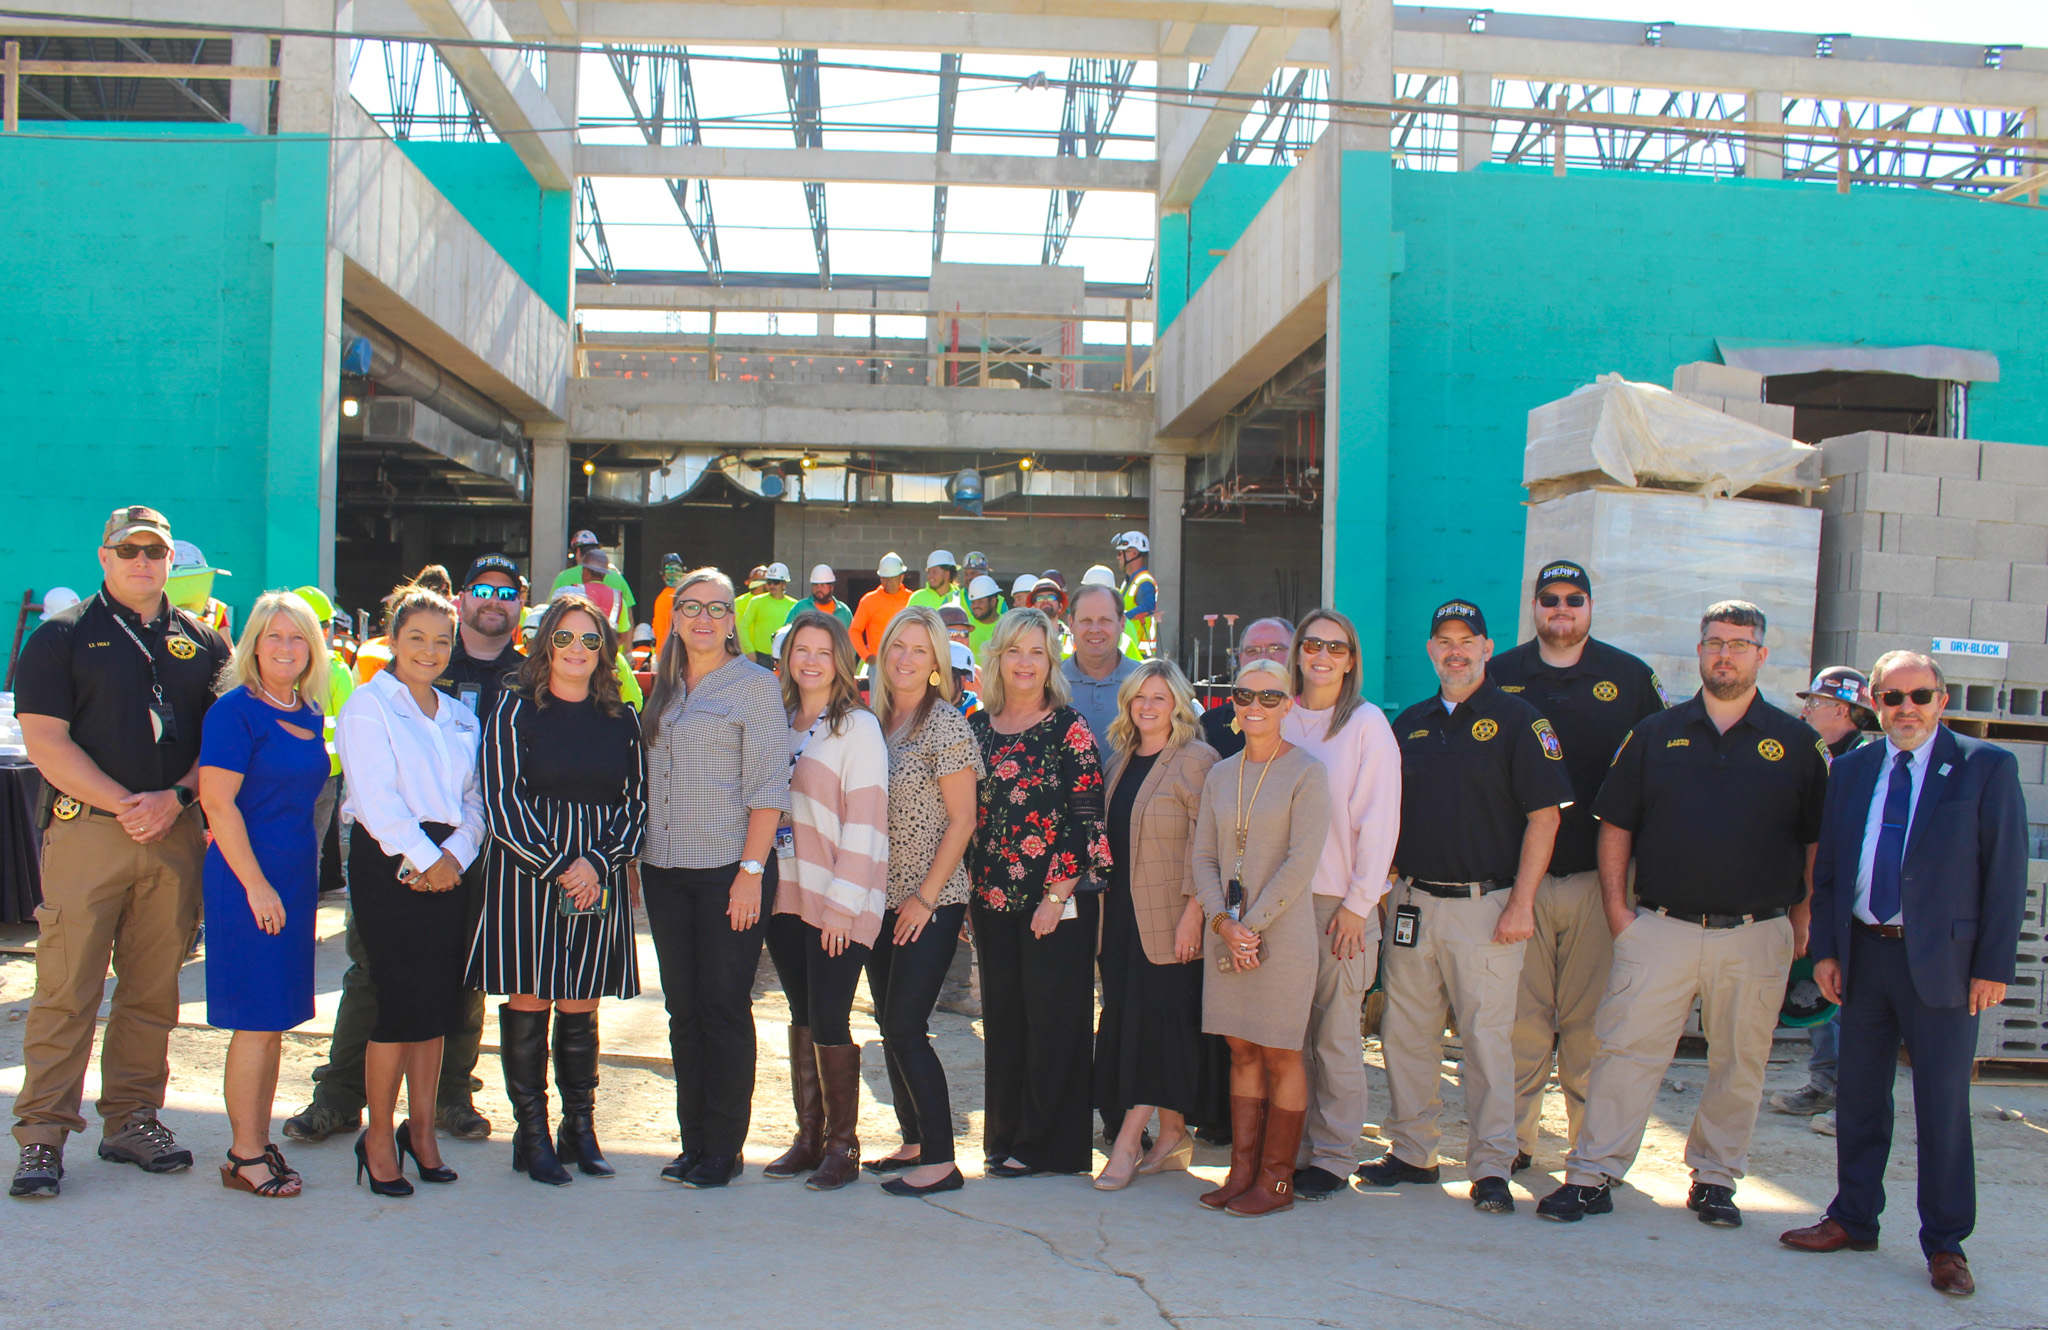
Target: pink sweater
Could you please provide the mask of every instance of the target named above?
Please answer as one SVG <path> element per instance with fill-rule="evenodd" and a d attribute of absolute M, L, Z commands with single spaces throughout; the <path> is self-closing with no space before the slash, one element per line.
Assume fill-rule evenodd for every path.
<path fill-rule="evenodd" d="M 888 880 L 888 752 L 878 721 L 871 711 L 857 708 L 842 720 L 842 732 L 834 736 L 823 723 L 813 728 L 808 741 L 796 736 L 803 749 L 791 773 L 791 812 L 795 855 L 778 884 L 773 912 L 797 914 L 814 927 L 847 928 L 853 941 L 871 947 L 879 934 Z"/>
<path fill-rule="evenodd" d="M 1330 815 L 1325 848 L 1311 883 L 1314 896 L 1342 897 L 1345 907 L 1367 919 L 1369 936 L 1379 934 L 1377 903 L 1389 888 L 1388 875 L 1398 841 L 1401 805 L 1401 758 L 1397 742 L 1383 711 L 1369 703 L 1361 703 L 1334 738 L 1327 733 L 1332 710 L 1312 711 L 1297 702 L 1283 721 L 1283 736 L 1321 761 L 1327 773 Z"/>

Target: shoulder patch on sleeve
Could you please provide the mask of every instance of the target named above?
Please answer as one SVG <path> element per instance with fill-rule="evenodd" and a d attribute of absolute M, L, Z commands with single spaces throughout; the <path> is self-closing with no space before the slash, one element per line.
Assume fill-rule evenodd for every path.
<path fill-rule="evenodd" d="M 1543 748 L 1546 758 L 1553 760 L 1561 760 L 1562 754 L 1561 745 L 1549 721 L 1545 719 L 1540 718 L 1532 724 L 1532 729 Z"/>
<path fill-rule="evenodd" d="M 1633 730 L 1625 734 L 1622 741 L 1617 747 L 1613 756 L 1610 761 L 1610 766 L 1619 759 L 1621 753 L 1625 750 L 1633 736 Z"/>
<path fill-rule="evenodd" d="M 1830 762 L 1831 756 L 1825 741 L 1817 738 L 1814 745 L 1816 750 L 1824 762 Z"/>

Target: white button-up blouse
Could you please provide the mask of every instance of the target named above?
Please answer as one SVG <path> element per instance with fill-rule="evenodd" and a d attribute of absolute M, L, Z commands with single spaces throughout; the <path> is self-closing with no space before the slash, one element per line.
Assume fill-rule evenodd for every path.
<path fill-rule="evenodd" d="M 341 816 L 370 833 L 388 855 L 402 856 L 415 871 L 424 872 L 446 851 L 466 870 L 478 854 L 487 837 L 479 777 L 480 721 L 457 699 L 442 693 L 435 717 L 427 718 L 407 688 L 388 672 L 382 670 L 353 692 L 337 717 L 336 744 L 346 784 Z M 423 822 L 455 826 L 455 832 L 439 845 L 422 829 Z"/>

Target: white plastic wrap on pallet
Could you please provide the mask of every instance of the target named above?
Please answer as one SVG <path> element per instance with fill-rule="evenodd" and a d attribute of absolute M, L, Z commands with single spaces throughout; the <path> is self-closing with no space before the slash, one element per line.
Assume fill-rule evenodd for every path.
<path fill-rule="evenodd" d="M 1655 668 L 1670 700 L 1688 697 L 1700 687 L 1696 648 L 1699 616 L 1714 602 L 1729 599 L 1749 600 L 1766 612 L 1769 655 L 1758 682 L 1767 701 L 1796 712 L 1796 692 L 1809 684 L 1821 516 L 1820 510 L 1754 500 L 1722 499 L 1672 492 L 1601 487 L 1530 505 L 1526 525 L 1525 568 L 1563 557 L 1584 563 L 1594 583 L 1594 635 L 1644 658 Z M 1533 634 L 1531 606 L 1522 604 L 1518 641 Z"/>
<path fill-rule="evenodd" d="M 1618 374 L 1607 374 L 1569 396 L 1528 412 L 1524 485 L 1600 471 L 1626 487 L 1651 482 L 1682 485 L 1712 494 L 1733 495 L 1765 483 L 1794 489 L 1817 490 L 1823 485 L 1820 451 L 1756 424 L 1709 408 L 1656 385 L 1628 382 Z"/>

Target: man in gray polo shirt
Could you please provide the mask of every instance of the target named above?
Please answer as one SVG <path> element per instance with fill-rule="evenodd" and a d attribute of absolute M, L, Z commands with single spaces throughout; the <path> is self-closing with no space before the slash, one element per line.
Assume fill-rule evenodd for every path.
<path fill-rule="evenodd" d="M 1137 662 L 1122 654 L 1123 614 L 1119 597 L 1112 588 L 1091 584 L 1082 586 L 1074 596 L 1067 613 L 1074 644 L 1073 654 L 1060 664 L 1072 696 L 1072 705 L 1084 717 L 1106 762 L 1109 748 L 1109 729 L 1117 714 L 1117 696 L 1123 682 L 1137 667 Z"/>

